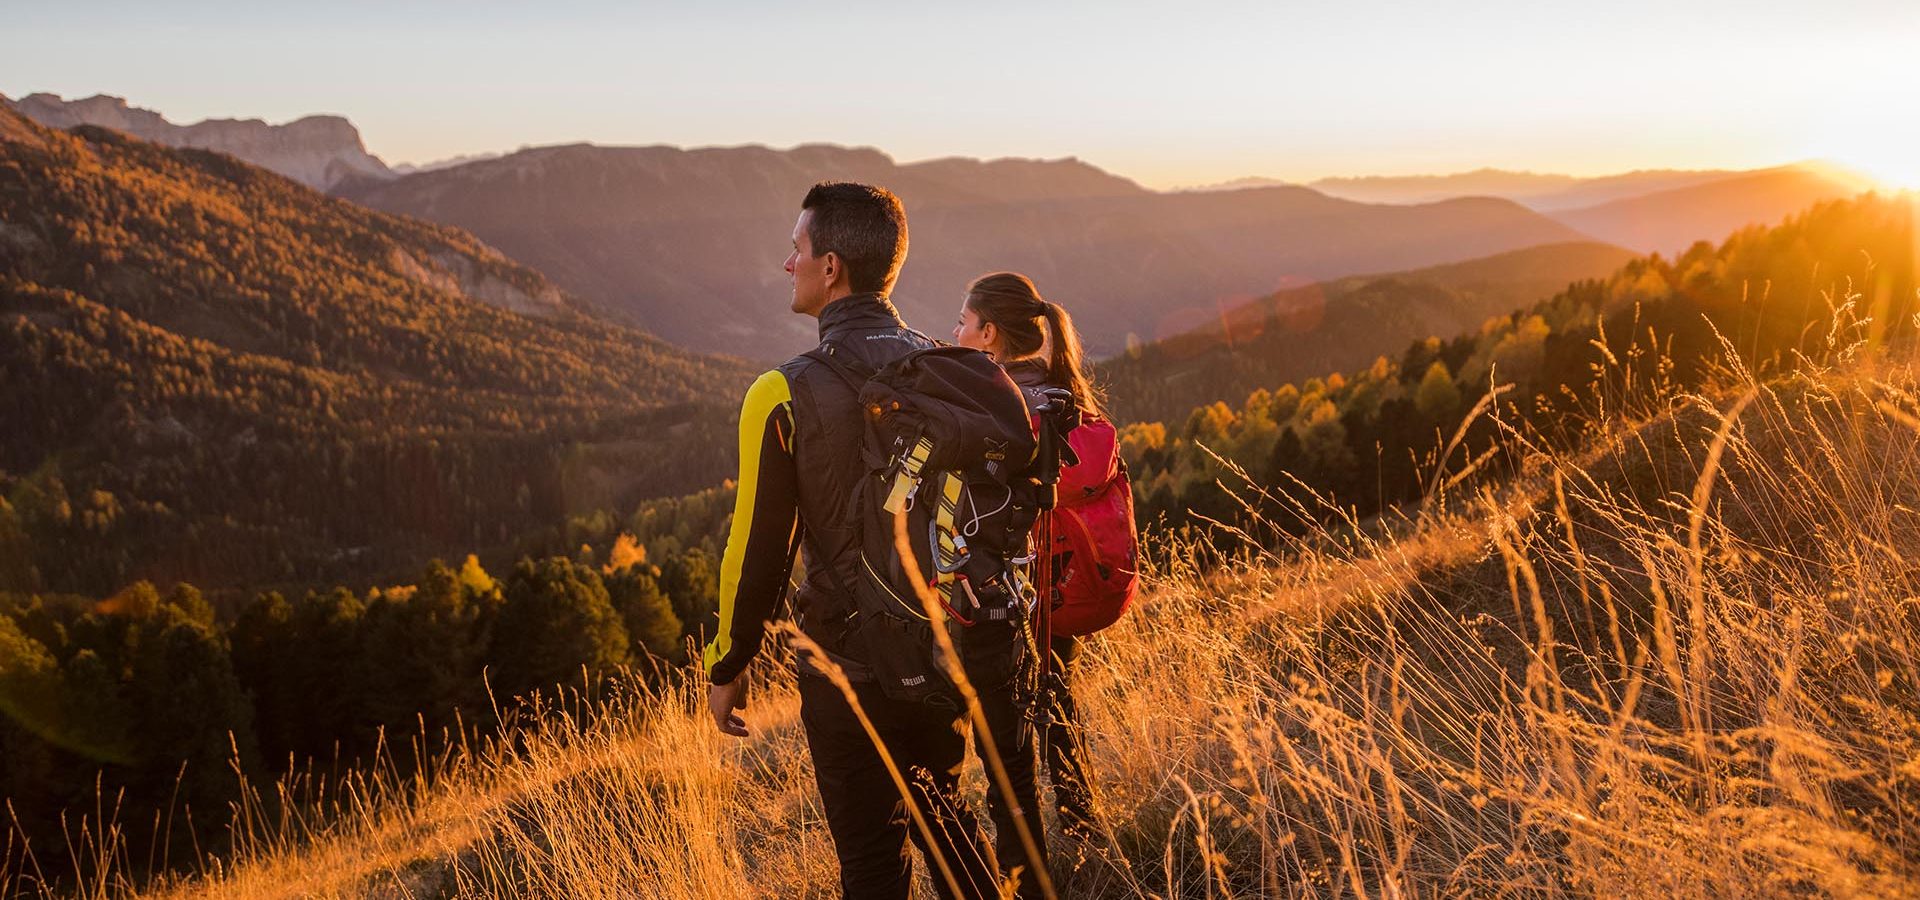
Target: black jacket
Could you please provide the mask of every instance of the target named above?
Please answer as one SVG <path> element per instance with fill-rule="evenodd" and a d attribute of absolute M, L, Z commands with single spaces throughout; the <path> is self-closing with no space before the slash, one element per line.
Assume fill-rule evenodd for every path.
<path fill-rule="evenodd" d="M 749 391 L 740 417 L 740 471 L 734 516 L 721 566 L 717 630 L 703 657 L 714 682 L 731 683 L 759 651 L 769 621 L 778 617 L 794 554 L 804 543 L 806 577 L 793 604 L 793 616 L 809 637 L 837 654 L 841 651 L 838 626 L 852 605 L 839 596 L 820 556 L 846 564 L 855 538 L 850 494 L 867 466 L 861 455 L 865 423 L 855 384 L 805 353 L 762 375 Z M 871 372 L 912 351 L 934 346 L 933 340 L 906 327 L 885 295 L 858 293 L 832 302 L 820 313 L 820 350 L 850 356 L 853 368 Z M 854 678 L 865 676 L 856 658 L 842 661 Z M 840 573 L 842 583 L 855 583 L 855 573 L 848 568 Z"/>

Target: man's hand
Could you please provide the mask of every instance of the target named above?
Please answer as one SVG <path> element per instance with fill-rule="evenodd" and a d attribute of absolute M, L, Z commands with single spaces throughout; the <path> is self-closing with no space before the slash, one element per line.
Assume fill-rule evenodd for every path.
<path fill-rule="evenodd" d="M 733 711 L 746 708 L 750 670 L 743 670 L 732 682 L 725 684 L 711 684 L 708 693 L 708 704 L 715 723 L 721 732 L 736 737 L 744 737 L 749 735 L 745 720 Z"/>

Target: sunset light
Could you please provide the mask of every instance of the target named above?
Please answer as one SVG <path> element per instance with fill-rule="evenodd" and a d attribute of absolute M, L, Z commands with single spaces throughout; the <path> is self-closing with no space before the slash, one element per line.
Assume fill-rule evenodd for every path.
<path fill-rule="evenodd" d="M 1838 157 L 1838 161 L 1857 170 L 1878 182 L 1882 187 L 1893 190 L 1920 189 L 1920 139 L 1911 143 L 1889 144 L 1883 147 L 1855 151 L 1849 155 Z"/>
<path fill-rule="evenodd" d="M 1863 163 L 1859 168 L 1875 179 L 1882 188 L 1890 190 L 1909 190 L 1920 188 L 1920 167 L 1914 164 L 1911 157 L 1903 157 L 1898 161 L 1882 165 Z"/>
<path fill-rule="evenodd" d="M 8 0 L 0 64 L 0 899 L 218 897 L 1176 900 L 1219 897 L 1920 898 L 1920 66 L 1920 0 L 1518 0 L 833 2 Z"/>
<path fill-rule="evenodd" d="M 1830 160 L 1873 179 L 1886 189 L 1920 189 L 1920 103 L 1916 103 L 1916 89 L 1920 87 L 1920 54 L 1908 53 L 1859 53 L 1841 68 L 1845 79 L 1801 120 L 1800 152 L 1804 157 Z M 1907 29 L 1908 41 L 1920 40 L 1920 30 Z"/>

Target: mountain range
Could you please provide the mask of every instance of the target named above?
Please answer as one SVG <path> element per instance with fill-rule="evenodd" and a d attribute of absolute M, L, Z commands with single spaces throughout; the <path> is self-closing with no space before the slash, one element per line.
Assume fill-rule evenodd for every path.
<path fill-rule="evenodd" d="M 1281 288 L 1364 273 L 1420 268 L 1532 247 L 1594 239 L 1636 251 L 1675 255 L 1697 240 L 1719 240 L 1742 226 L 1772 223 L 1815 202 L 1853 195 L 1860 184 L 1807 166 L 1749 172 L 1647 172 L 1559 185 L 1559 193 L 1522 200 L 1466 196 L 1414 204 L 1358 202 L 1297 185 L 1200 192 L 1155 192 L 1076 160 L 943 160 L 901 164 L 875 150 L 818 145 L 783 151 L 759 147 L 700 149 L 573 146 L 543 148 L 395 179 L 347 184 L 341 194 L 380 209 L 458 225 L 552 277 L 563 286 L 677 343 L 768 359 L 783 357 L 812 339 L 807 323 L 783 315 L 785 228 L 808 184 L 831 177 L 891 185 L 907 203 L 914 241 L 895 299 L 911 322 L 944 334 L 968 280 L 989 270 L 1012 269 L 1031 275 L 1044 293 L 1077 311 L 1090 352 L 1102 356 L 1185 331 L 1225 308 Z M 1524 202 L 1589 204 L 1550 212 L 1527 209 Z"/>
<path fill-rule="evenodd" d="M 0 422 L 0 590 L 109 592 L 139 577 L 217 587 L 369 578 L 434 556 L 512 546 L 582 513 L 705 488 L 730 475 L 732 412 L 753 371 L 739 359 L 694 353 L 582 310 L 549 281 L 455 228 L 377 213 L 212 151 L 171 149 L 91 125 L 54 132 L 0 107 L 0 385 Z"/>
<path fill-rule="evenodd" d="M 914 241 L 895 299 L 913 324 L 944 335 L 968 280 L 997 269 L 1019 269 L 1078 314 L 1090 351 L 1100 356 L 1184 332 L 1218 312 L 1275 290 L 1363 273 L 1426 267 L 1532 247 L 1593 239 L 1641 252 L 1678 253 L 1695 240 L 1718 240 L 1739 227 L 1772 223 L 1815 202 L 1856 194 L 1862 182 L 1827 167 L 1803 164 L 1753 172 L 1656 170 L 1596 178 L 1490 170 L 1439 176 L 1324 179 L 1303 187 L 1250 179 L 1209 191 L 1156 192 L 1078 160 L 948 159 L 901 163 L 874 149 L 833 146 L 699 148 L 564 145 L 391 170 L 366 152 L 350 123 L 319 116 L 282 126 L 222 119 L 182 127 L 108 96 L 69 102 L 38 93 L 15 104 L 24 114 L 61 127 L 84 121 L 170 144 L 212 147 L 371 207 L 461 227 L 583 299 L 679 345 L 766 360 L 781 359 L 812 342 L 810 323 L 785 314 L 787 230 L 807 185 L 830 177 L 873 181 L 891 186 L 908 204 Z"/>
<path fill-rule="evenodd" d="M 1091 352 L 1112 353 L 1135 341 L 1178 333 L 1219 304 L 1262 296 L 1279 286 L 1365 271 L 1411 268 L 1584 237 L 1572 229 L 1502 199 L 1463 199 L 1418 206 L 1370 206 L 1289 187 L 1207 194 L 1154 192 L 1077 160 L 941 160 L 901 164 L 877 150 L 815 145 L 781 151 L 758 147 L 702 149 L 578 145 L 527 150 L 504 157 L 390 180 L 346 185 L 341 195 L 385 211 L 458 225 L 603 307 L 627 312 L 638 324 L 676 343 L 768 359 L 788 356 L 812 340 L 811 324 L 786 314 L 788 230 L 808 185 L 828 178 L 885 183 L 902 197 L 909 213 L 912 246 L 895 298 L 909 321 L 939 335 L 949 328 L 969 279 L 1008 268 L 1029 274 L 1046 294 L 1075 310 Z"/>

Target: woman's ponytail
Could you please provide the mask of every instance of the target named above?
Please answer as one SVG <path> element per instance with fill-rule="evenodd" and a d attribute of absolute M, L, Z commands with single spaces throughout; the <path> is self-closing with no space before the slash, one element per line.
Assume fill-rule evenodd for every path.
<path fill-rule="evenodd" d="M 1048 369 L 1049 382 L 1067 387 L 1075 396 L 1082 410 L 1097 416 L 1102 415 L 1102 405 L 1096 389 L 1085 371 L 1083 352 L 1077 331 L 1068 312 L 1060 304 L 1043 300 L 1051 347 Z"/>

